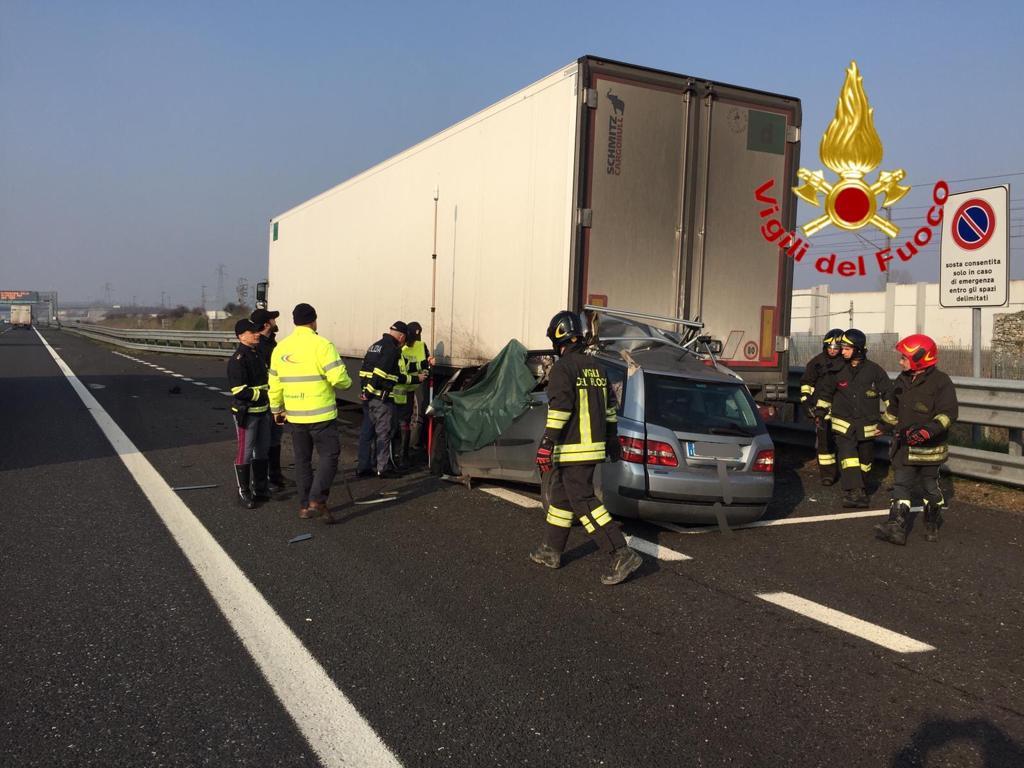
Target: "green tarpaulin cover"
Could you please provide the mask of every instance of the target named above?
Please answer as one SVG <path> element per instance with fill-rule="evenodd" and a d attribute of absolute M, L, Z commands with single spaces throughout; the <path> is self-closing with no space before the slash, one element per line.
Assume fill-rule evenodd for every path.
<path fill-rule="evenodd" d="M 449 446 L 459 453 L 476 450 L 492 442 L 529 407 L 530 393 L 536 385 L 536 381 L 526 364 L 527 350 L 518 340 L 512 339 L 489 364 L 483 378 L 464 391 L 447 393 L 435 399 L 432 404 L 434 412 L 445 419 L 445 431 Z"/>

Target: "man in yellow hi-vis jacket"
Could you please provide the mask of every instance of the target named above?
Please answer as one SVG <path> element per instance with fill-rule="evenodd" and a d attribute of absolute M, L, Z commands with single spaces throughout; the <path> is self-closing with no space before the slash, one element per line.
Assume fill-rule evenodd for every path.
<path fill-rule="evenodd" d="M 335 522 L 326 502 L 337 469 L 340 447 L 335 420 L 337 416 L 336 391 L 348 389 L 353 383 L 333 344 L 316 333 L 316 310 L 308 304 L 300 303 L 293 310 L 294 332 L 278 343 L 274 350 L 269 375 L 269 396 L 271 411 L 277 424 L 290 424 L 296 468 L 296 481 L 300 503 L 299 516 L 304 519 L 320 517 L 327 523 Z M 319 458 L 316 476 L 312 473 L 311 460 L 314 446 Z"/>

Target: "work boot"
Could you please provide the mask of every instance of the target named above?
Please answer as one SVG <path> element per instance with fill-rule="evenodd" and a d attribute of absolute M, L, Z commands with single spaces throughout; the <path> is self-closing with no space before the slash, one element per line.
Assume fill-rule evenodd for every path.
<path fill-rule="evenodd" d="M 301 507 L 298 514 L 299 518 L 304 519 L 312 519 L 317 517 L 321 514 L 319 511 L 312 508 L 311 506 L 307 505 L 308 506 Z"/>
<path fill-rule="evenodd" d="M 530 552 L 530 559 L 536 563 L 554 569 L 558 569 L 561 564 L 561 554 L 546 543 L 538 545 L 535 549 Z"/>
<path fill-rule="evenodd" d="M 876 535 L 881 539 L 900 546 L 905 546 L 907 541 L 908 521 L 911 509 L 905 504 L 898 504 L 894 502 L 890 511 L 890 519 L 882 526 L 876 526 Z"/>
<path fill-rule="evenodd" d="M 882 540 L 888 540 L 890 529 L 897 517 L 898 509 L 898 505 L 896 499 L 891 499 L 889 513 L 887 520 L 879 523 L 873 526 L 873 530 L 876 537 Z"/>
<path fill-rule="evenodd" d="M 268 485 L 268 461 L 263 461 L 255 460 L 251 463 L 252 485 L 252 494 L 255 501 L 260 502 L 269 501 L 271 498 Z"/>
<path fill-rule="evenodd" d="M 863 489 L 851 490 L 844 491 L 844 498 L 842 504 L 843 508 L 868 508 L 870 499 Z"/>
<path fill-rule="evenodd" d="M 830 486 L 836 483 L 837 475 L 834 466 L 819 466 L 820 481 L 823 486 Z"/>
<path fill-rule="evenodd" d="M 607 585 L 619 584 L 642 565 L 644 559 L 636 552 L 627 546 L 619 549 L 613 555 L 611 567 L 611 571 L 601 577 L 602 584 Z"/>
<path fill-rule="evenodd" d="M 336 519 L 325 501 L 312 501 L 311 499 L 309 506 L 310 519 L 319 517 L 321 521 L 328 525 L 336 523 Z"/>
<path fill-rule="evenodd" d="M 238 489 L 238 503 L 247 509 L 255 509 L 256 503 L 250 490 L 251 476 L 251 468 L 249 464 L 235 465 L 236 478 Z"/>
<path fill-rule="evenodd" d="M 295 485 L 294 481 L 283 475 L 281 468 L 281 445 L 276 446 L 271 446 L 268 450 L 268 460 L 269 490 L 275 493 Z"/>
<path fill-rule="evenodd" d="M 924 520 L 925 524 L 926 540 L 930 542 L 937 542 L 939 539 L 939 529 L 942 524 L 941 508 L 935 506 L 926 501 L 924 503 Z"/>

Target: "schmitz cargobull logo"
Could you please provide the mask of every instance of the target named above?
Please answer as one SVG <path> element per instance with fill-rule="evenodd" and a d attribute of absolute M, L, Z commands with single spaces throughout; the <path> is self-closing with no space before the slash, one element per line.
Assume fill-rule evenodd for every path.
<path fill-rule="evenodd" d="M 606 174 L 611 175 L 621 175 L 622 152 L 623 144 L 625 102 L 609 88 L 605 94 L 612 106 L 612 112 L 609 118 Z"/>

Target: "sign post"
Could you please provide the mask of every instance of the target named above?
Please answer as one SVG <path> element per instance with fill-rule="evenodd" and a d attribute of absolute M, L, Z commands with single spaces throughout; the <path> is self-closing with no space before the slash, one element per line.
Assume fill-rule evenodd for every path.
<path fill-rule="evenodd" d="M 945 308 L 972 308 L 972 357 L 973 377 L 981 377 L 981 308 L 986 307 L 999 307 L 1007 304 L 1009 277 L 1009 185 L 1002 185 L 950 195 L 944 205 L 940 255 L 940 305 Z M 977 443 L 981 436 L 981 428 L 975 424 L 972 428 L 973 441 Z"/>

